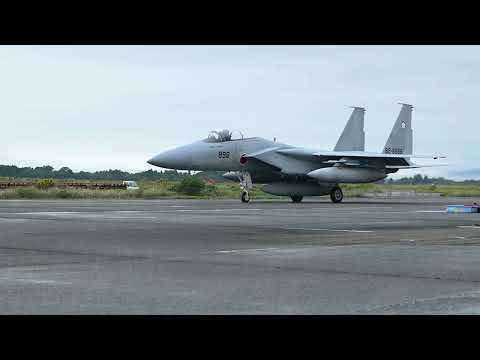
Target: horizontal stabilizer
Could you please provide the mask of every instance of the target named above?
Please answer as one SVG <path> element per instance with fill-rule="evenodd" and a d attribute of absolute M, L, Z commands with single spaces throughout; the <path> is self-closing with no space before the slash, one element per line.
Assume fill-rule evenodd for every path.
<path fill-rule="evenodd" d="M 423 158 L 434 159 L 445 158 L 445 156 L 435 155 L 419 155 L 411 154 L 407 155 L 395 154 L 386 154 L 367 152 L 335 152 L 324 151 L 320 152 L 316 152 L 312 154 L 315 156 L 324 157 L 328 157 L 332 156 L 337 157 L 347 157 L 370 158 Z"/>
<path fill-rule="evenodd" d="M 410 169 L 428 167 L 435 167 L 448 166 L 448 164 L 431 164 L 425 165 L 411 164 L 413 165 L 404 166 L 390 165 L 386 165 L 385 168 L 390 169 Z"/>

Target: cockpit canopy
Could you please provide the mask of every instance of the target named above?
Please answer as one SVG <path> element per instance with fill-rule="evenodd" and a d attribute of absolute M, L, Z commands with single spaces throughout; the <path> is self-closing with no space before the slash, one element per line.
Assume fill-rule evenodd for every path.
<path fill-rule="evenodd" d="M 222 129 L 224 130 L 214 130 L 210 132 L 205 142 L 216 143 L 226 142 L 229 141 L 243 139 L 243 134 L 239 131 L 231 131 L 227 129 Z"/>

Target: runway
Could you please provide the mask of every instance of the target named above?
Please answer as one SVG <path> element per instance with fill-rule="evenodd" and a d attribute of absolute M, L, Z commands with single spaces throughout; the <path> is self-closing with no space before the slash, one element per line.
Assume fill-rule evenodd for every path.
<path fill-rule="evenodd" d="M 326 198 L 313 198 L 296 205 L 285 200 L 254 201 L 244 205 L 238 200 L 73 201 L 0 201 L 0 314 L 438 314 L 480 314 L 480 214 L 448 214 L 444 211 L 447 204 L 466 203 L 479 200 L 471 199 L 381 200 L 348 199 L 340 204 L 333 204 Z"/>

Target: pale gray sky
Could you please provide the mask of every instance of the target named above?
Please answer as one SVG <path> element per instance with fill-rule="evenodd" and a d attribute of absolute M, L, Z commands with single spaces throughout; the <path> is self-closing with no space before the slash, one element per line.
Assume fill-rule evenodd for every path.
<path fill-rule="evenodd" d="M 212 128 L 240 129 L 246 136 L 262 136 L 295 145 L 331 150 L 342 130 L 351 111 L 349 105 L 365 106 L 366 151 L 381 151 L 400 108 L 397 102 L 413 103 L 414 152 L 418 154 L 442 153 L 448 155 L 449 167 L 421 170 L 423 174 L 453 177 L 467 171 L 464 176 L 480 178 L 480 165 L 477 161 L 480 126 L 477 116 L 480 91 L 480 46 L 0 46 L 0 110 L 2 123 L 1 140 L 3 147 L 0 163 L 27 166 L 51 165 L 55 167 L 68 166 L 75 171 L 83 170 L 120 169 L 130 171 L 139 171 L 153 168 L 145 162 L 153 155 L 169 148 L 204 138 Z M 419 170 L 399 171 L 400 176 L 410 176 Z"/>

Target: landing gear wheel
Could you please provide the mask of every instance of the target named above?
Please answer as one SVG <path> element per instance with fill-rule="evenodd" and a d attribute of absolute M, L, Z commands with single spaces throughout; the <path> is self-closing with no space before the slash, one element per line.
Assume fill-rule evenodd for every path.
<path fill-rule="evenodd" d="M 241 201 L 244 203 L 248 203 L 250 200 L 250 198 L 248 193 L 249 192 L 243 191 L 241 195 Z"/>
<path fill-rule="evenodd" d="M 330 195 L 331 201 L 334 203 L 340 203 L 343 199 L 343 193 L 340 187 L 336 187 L 331 190 Z"/>
<path fill-rule="evenodd" d="M 291 196 L 291 199 L 293 203 L 299 203 L 303 200 L 303 196 L 299 195 L 293 195 L 295 196 Z"/>

